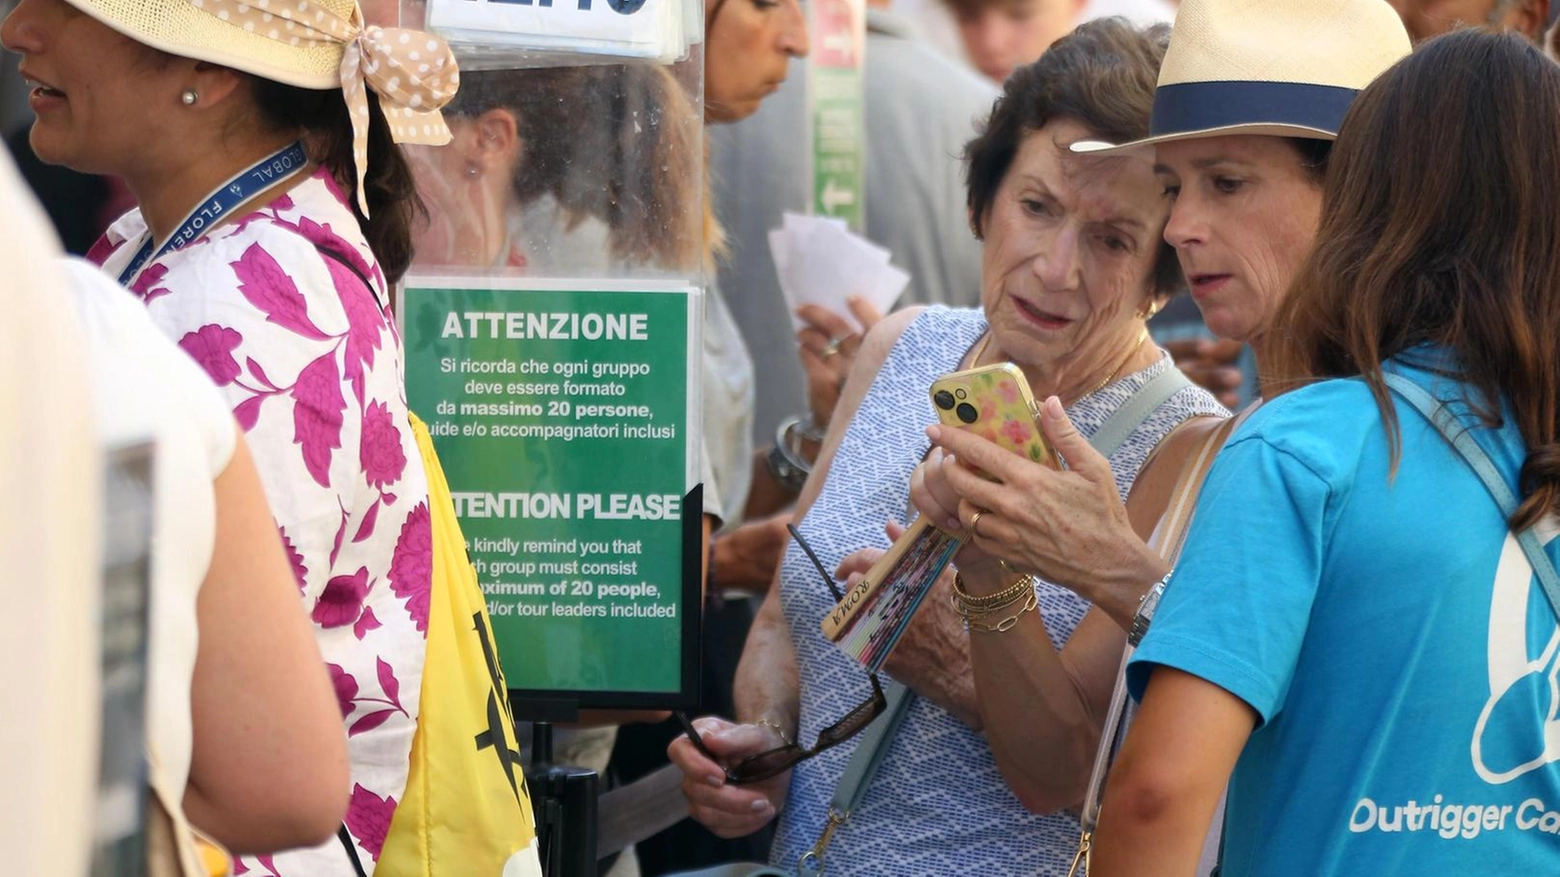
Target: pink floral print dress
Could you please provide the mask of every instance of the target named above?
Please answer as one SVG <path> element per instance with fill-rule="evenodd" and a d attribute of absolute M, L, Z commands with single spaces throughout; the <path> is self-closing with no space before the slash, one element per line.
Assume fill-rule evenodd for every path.
<path fill-rule="evenodd" d="M 408 424 L 401 341 L 382 303 L 389 301 L 385 280 L 337 184 L 320 171 L 262 208 L 210 230 L 185 248 L 150 261 L 129 283 L 159 327 L 199 362 L 223 391 L 250 445 L 340 703 L 349 740 L 353 787 L 346 822 L 364 869 L 371 875 L 397 802 L 403 795 L 418 710 L 425 644 L 432 551 L 425 474 Z M 235 873 L 252 877 L 334 877 L 354 874 L 342 843 L 334 840 L 318 848 L 242 859 Z M 138 210 L 117 221 L 89 255 L 116 279 L 149 233 Z"/>

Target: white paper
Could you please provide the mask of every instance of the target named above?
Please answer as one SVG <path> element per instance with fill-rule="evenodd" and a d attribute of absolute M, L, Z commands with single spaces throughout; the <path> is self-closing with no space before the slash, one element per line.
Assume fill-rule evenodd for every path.
<path fill-rule="evenodd" d="M 807 325 L 795 316 L 795 310 L 806 304 L 819 305 L 839 315 L 858 332 L 863 329 L 848 307 L 848 298 L 860 297 L 885 314 L 891 309 L 909 282 L 911 276 L 890 264 L 891 253 L 850 231 L 842 219 L 785 213 L 781 227 L 770 232 L 768 240 L 782 290 L 792 315 L 793 327 L 798 330 Z"/>

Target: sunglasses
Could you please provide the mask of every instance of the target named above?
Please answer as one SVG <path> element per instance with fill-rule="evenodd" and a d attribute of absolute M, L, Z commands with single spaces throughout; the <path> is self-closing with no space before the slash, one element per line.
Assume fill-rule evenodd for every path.
<path fill-rule="evenodd" d="M 869 678 L 873 691 L 871 698 L 847 712 L 842 718 L 820 731 L 813 746 L 805 748 L 796 743 L 789 743 L 748 757 L 726 769 L 727 782 L 734 785 L 750 784 L 772 778 L 817 755 L 850 739 L 865 730 L 887 708 L 887 701 L 877 676 L 874 672 Z M 842 599 L 841 593 L 813 550 L 794 525 L 788 525 L 788 530 L 820 574 L 836 601 Z M 717 764 L 722 762 L 705 745 L 686 713 L 679 710 L 676 715 L 689 739 L 700 753 Z"/>

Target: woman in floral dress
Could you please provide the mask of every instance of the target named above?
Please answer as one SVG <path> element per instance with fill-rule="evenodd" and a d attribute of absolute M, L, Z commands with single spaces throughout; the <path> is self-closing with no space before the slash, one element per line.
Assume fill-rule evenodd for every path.
<path fill-rule="evenodd" d="M 43 160 L 124 178 L 141 206 L 113 225 L 90 256 L 140 297 L 156 324 L 199 362 L 222 389 L 247 437 L 333 681 L 348 734 L 353 786 L 345 827 L 351 837 L 313 849 L 241 860 L 236 873 L 285 877 L 324 875 L 372 874 L 397 802 L 403 797 L 419 705 L 432 562 L 427 480 L 409 424 L 404 390 L 402 345 L 388 309 L 391 286 L 407 268 L 415 194 L 396 142 L 436 143 L 449 136 L 436 110 L 459 86 L 454 61 L 444 44 L 414 32 L 365 27 L 355 0 L 289 0 L 285 9 L 220 0 L 156 0 L 131 6 L 88 0 L 23 0 L 3 25 L 4 44 L 22 55 L 37 119 L 30 139 Z"/>

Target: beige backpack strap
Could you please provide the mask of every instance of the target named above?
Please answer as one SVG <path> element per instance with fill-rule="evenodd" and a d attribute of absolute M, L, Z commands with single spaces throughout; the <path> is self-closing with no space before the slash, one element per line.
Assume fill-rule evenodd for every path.
<path fill-rule="evenodd" d="M 1200 491 L 1217 455 L 1229 438 L 1257 406 L 1253 404 L 1236 417 L 1228 418 L 1207 434 L 1184 463 L 1165 509 L 1148 542 L 1172 567 L 1179 556 L 1191 523 Z M 1134 648 L 1129 644 L 1124 646 L 1121 663 L 1093 765 L 1084 803 L 1080 815 L 1082 831 L 1077 852 L 1067 877 L 1087 877 L 1093 832 L 1097 825 L 1104 787 L 1125 722 L 1127 691 L 1125 670 Z"/>
<path fill-rule="evenodd" d="M 1245 418 L 1244 414 L 1226 419 L 1203 439 L 1196 452 L 1186 460 L 1164 511 L 1149 540 L 1149 545 L 1157 550 L 1162 559 L 1173 565 L 1183 546 L 1202 486 L 1217 455 L 1233 432 Z"/>

